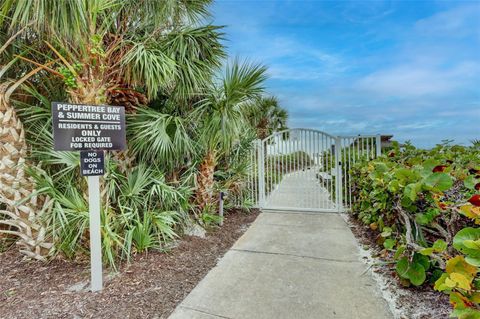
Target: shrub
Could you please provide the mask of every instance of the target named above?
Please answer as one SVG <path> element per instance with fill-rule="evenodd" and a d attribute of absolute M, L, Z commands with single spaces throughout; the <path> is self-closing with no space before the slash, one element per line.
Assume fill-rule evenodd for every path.
<path fill-rule="evenodd" d="M 476 293 L 480 260 L 480 230 L 474 226 L 480 223 L 480 155 L 478 148 L 453 145 L 446 143 L 429 150 L 420 150 L 408 144 L 402 149 L 397 145 L 385 155 L 372 161 L 362 161 L 352 167 L 354 204 L 352 211 L 357 218 L 378 233 L 378 241 L 386 251 L 385 255 L 395 263 L 398 276 L 403 284 L 418 286 L 427 282 L 431 284 L 435 283 L 435 289 L 449 293 L 451 302 L 455 309 L 453 314 L 461 318 L 468 318 L 473 313 L 480 317 L 479 307 L 480 295 Z"/>

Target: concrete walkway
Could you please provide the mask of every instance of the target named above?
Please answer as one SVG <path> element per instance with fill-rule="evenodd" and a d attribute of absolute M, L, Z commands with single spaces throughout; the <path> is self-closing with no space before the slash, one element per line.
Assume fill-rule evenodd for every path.
<path fill-rule="evenodd" d="M 269 209 L 282 209 L 291 208 L 289 209 L 302 208 L 320 210 L 334 209 L 335 205 L 331 199 L 330 192 L 334 192 L 334 186 L 331 179 L 326 182 L 326 187 L 322 185 L 316 175 L 320 170 L 316 166 L 309 169 L 295 171 L 284 175 L 279 184 L 274 186 L 273 190 L 267 197 L 265 206 Z"/>
<path fill-rule="evenodd" d="M 246 232 L 177 308 L 170 319 L 254 318 L 258 319 L 269 318 L 280 319 L 329 318 L 362 319 L 391 318 L 386 304 L 377 291 L 374 283 L 362 262 L 358 258 L 358 249 L 354 238 L 342 217 L 336 214 L 320 213 L 313 214 L 297 213 L 266 212 L 261 214 Z"/>

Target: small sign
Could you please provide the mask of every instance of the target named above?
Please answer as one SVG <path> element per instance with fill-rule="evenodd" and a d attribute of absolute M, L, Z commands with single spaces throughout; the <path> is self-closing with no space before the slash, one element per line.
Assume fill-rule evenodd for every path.
<path fill-rule="evenodd" d="M 58 102 L 52 102 L 53 131 L 54 141 L 54 150 L 59 151 L 100 150 L 126 150 L 125 113 L 124 108 L 119 106 L 74 104 Z"/>
<path fill-rule="evenodd" d="M 81 173 L 82 176 L 99 176 L 104 175 L 105 171 L 104 151 L 80 151 Z"/>

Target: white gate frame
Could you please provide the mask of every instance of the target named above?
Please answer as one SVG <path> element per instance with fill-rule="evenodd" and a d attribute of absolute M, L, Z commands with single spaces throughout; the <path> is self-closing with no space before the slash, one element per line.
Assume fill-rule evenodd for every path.
<path fill-rule="evenodd" d="M 251 158 L 251 173 L 248 179 L 250 196 L 253 202 L 253 206 L 261 209 L 268 210 L 302 211 L 313 212 L 344 212 L 350 209 L 355 199 L 353 197 L 349 182 L 351 177 L 349 170 L 350 165 L 354 164 L 360 157 L 365 156 L 369 159 L 373 159 L 381 155 L 381 135 L 333 136 L 327 133 L 316 130 L 299 128 L 295 128 L 275 133 L 263 140 L 257 140 L 254 145 Z M 269 139 L 282 134 L 295 132 L 294 131 L 300 132 L 300 136 L 304 135 L 307 139 L 314 136 L 313 134 L 319 134 L 332 141 L 331 145 L 334 149 L 328 160 L 333 162 L 328 163 L 334 168 L 335 174 L 335 185 L 331 185 L 331 189 L 330 194 L 333 190 L 335 195 L 334 207 L 318 209 L 305 207 L 266 207 L 266 200 L 267 191 L 266 182 L 265 165 L 272 165 L 274 164 L 265 162 L 268 144 L 266 143 Z M 301 141 L 301 143 L 309 145 L 315 147 L 312 141 Z M 323 148 L 322 161 L 322 165 L 324 160 L 323 156 L 328 156 L 327 150 Z M 299 167 L 299 158 L 296 164 L 294 158 L 293 165 Z M 289 153 L 296 150 L 289 149 Z M 375 142 L 375 148 L 372 147 Z M 270 189 L 273 185 L 269 185 Z"/>

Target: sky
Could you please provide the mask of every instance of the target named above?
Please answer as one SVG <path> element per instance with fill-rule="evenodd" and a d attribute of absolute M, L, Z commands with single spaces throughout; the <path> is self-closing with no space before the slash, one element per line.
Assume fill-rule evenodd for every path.
<path fill-rule="evenodd" d="M 225 42 L 230 56 L 264 64 L 268 67 L 267 93 L 277 97 L 281 105 L 289 111 L 289 127 L 318 129 L 331 134 L 393 134 L 395 139 L 402 142 L 409 140 L 419 147 L 431 147 L 445 139 L 453 140 L 459 144 L 468 145 L 472 139 L 480 139 L 480 1 L 330 1 L 272 0 L 268 1 L 238 0 L 217 0 L 212 7 L 214 24 L 225 26 Z"/>

